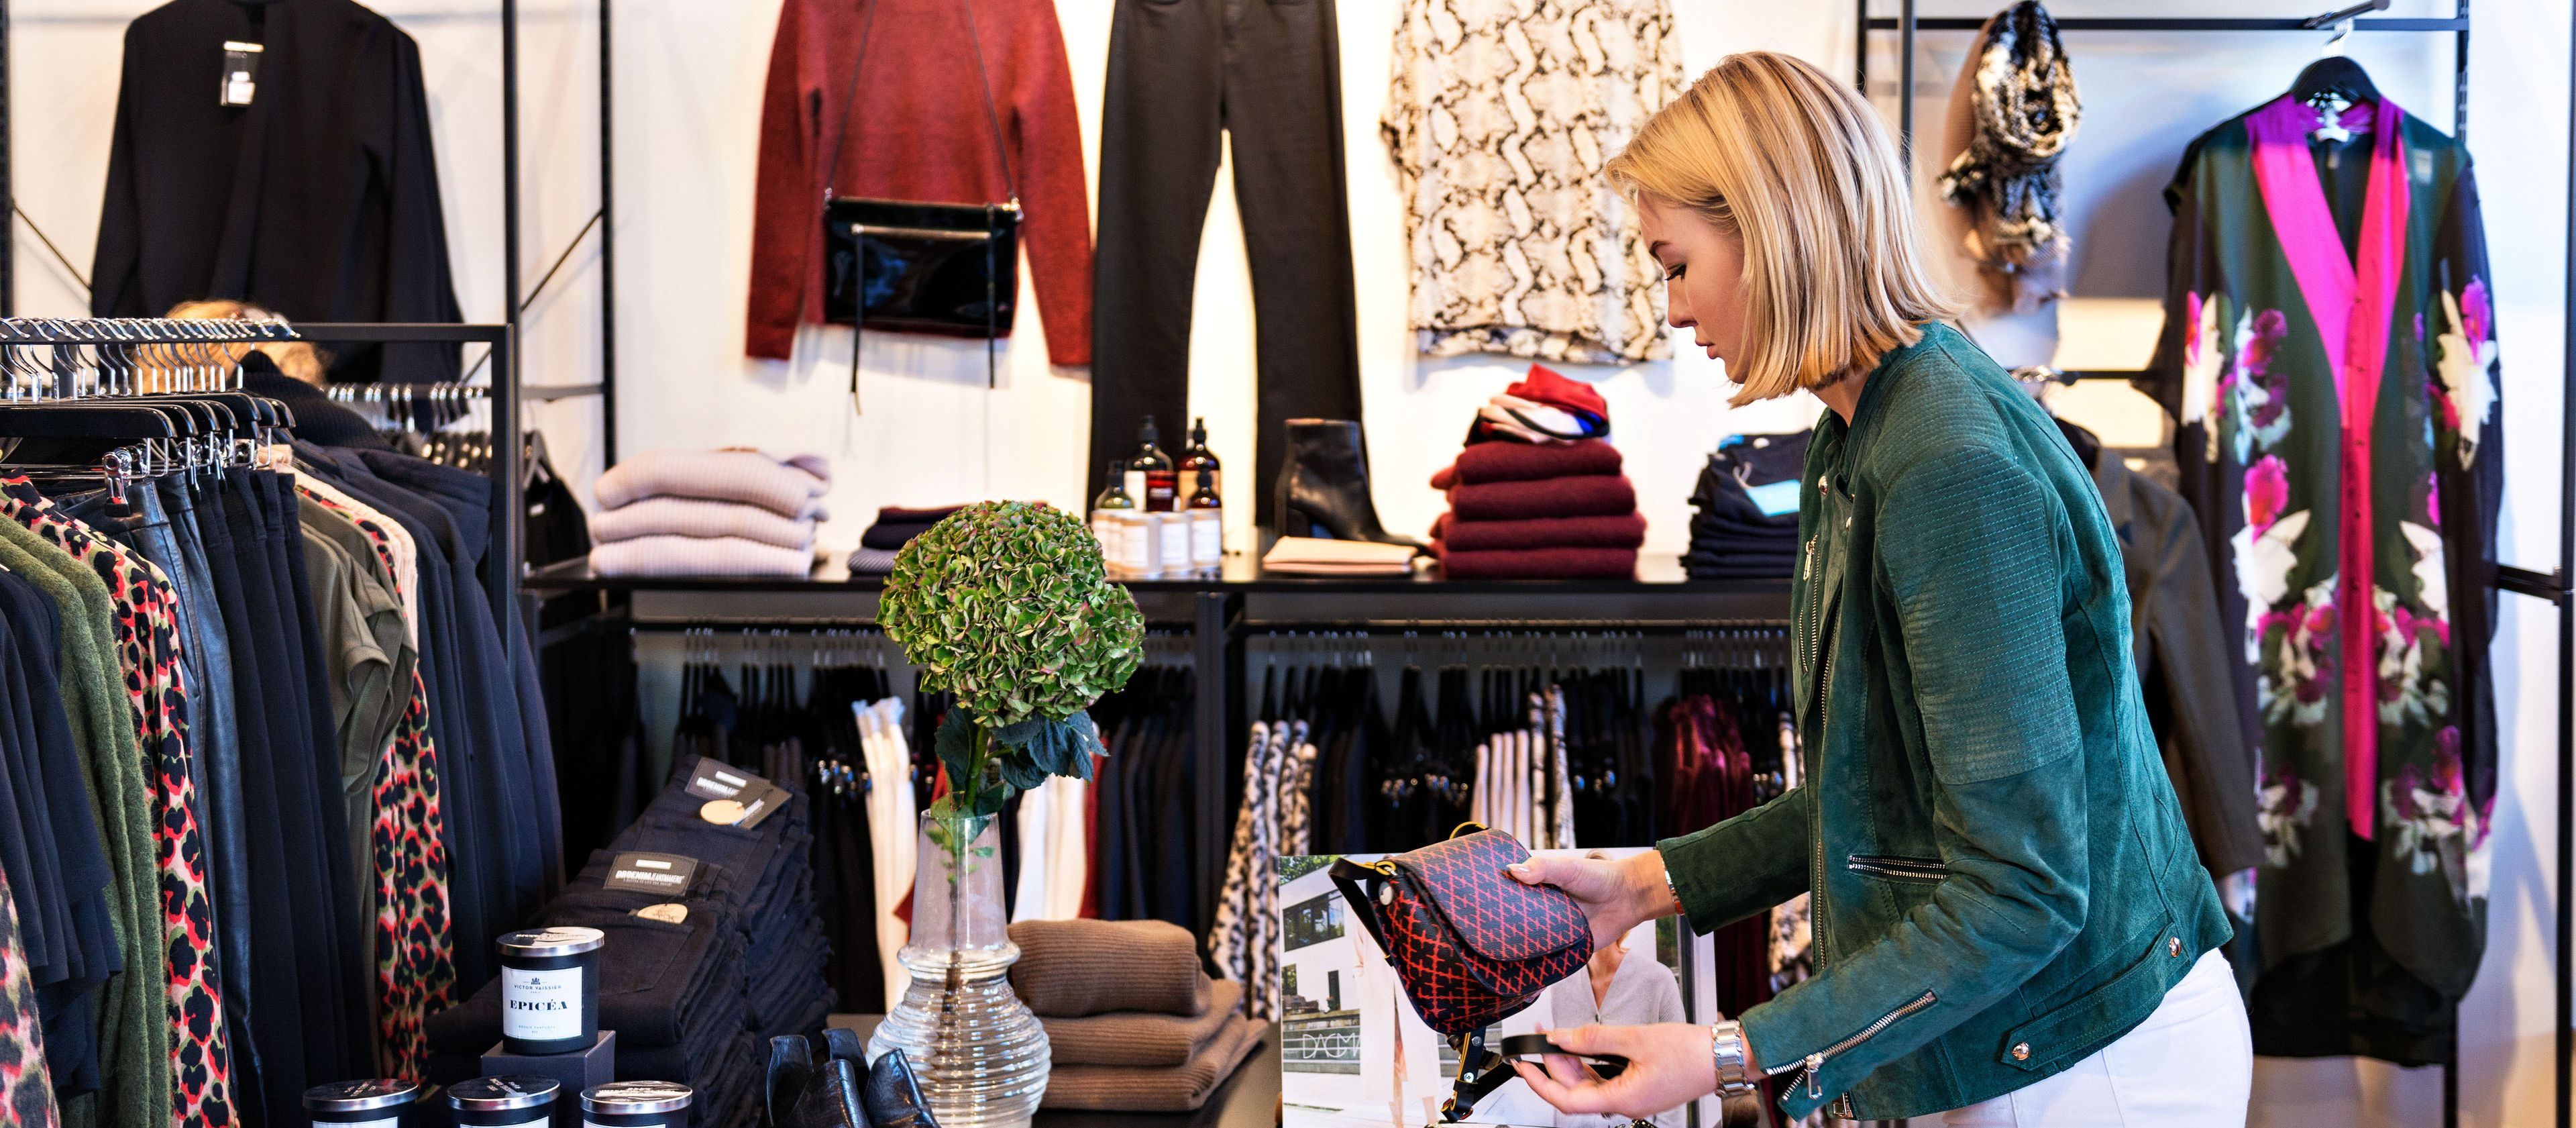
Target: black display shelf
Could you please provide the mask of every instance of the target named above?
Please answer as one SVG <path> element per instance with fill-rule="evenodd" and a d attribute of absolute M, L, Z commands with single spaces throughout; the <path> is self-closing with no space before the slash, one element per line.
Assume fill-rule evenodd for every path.
<path fill-rule="evenodd" d="M 1709 595 L 1786 596 L 1788 579 L 1694 581 L 1686 576 L 1671 557 L 1641 558 L 1636 576 L 1618 579 L 1513 580 L 1449 580 L 1434 568 L 1404 576 L 1323 577 L 1265 571 L 1251 558 L 1230 557 L 1220 576 L 1120 581 L 1133 590 L 1142 593 L 1492 595 L 1628 595 L 1646 593 Z M 602 576 L 591 569 L 586 561 L 573 559 L 530 573 L 522 587 L 540 594 L 579 592 L 735 592 L 739 593 L 874 592 L 883 588 L 883 575 L 852 575 L 839 563 L 822 564 L 805 576 Z"/>

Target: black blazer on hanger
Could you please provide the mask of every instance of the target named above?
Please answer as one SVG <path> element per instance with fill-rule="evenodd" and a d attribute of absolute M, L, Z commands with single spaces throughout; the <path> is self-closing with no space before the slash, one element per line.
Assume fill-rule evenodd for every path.
<path fill-rule="evenodd" d="M 348 0 L 175 0 L 136 19 L 127 29 L 108 178 L 93 268 L 92 311 L 101 316 L 160 316 L 181 301 L 213 298 L 246 300 L 298 321 L 456 322 L 462 320 L 451 277 L 420 59 L 415 42 L 381 15 Z M 337 379 L 424 382 L 456 379 L 460 345 L 394 344 L 346 351 L 334 369 Z M 227 40 L 263 44 L 249 105 L 220 105 Z"/>

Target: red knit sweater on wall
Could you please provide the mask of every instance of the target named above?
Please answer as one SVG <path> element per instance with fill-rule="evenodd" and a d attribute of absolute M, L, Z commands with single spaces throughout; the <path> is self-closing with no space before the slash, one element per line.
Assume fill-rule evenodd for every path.
<path fill-rule="evenodd" d="M 749 356 L 789 358 L 798 322 L 821 322 L 821 200 L 827 180 L 836 195 L 971 204 L 1008 200 L 1009 178 L 993 140 L 967 20 L 969 0 L 785 0 L 774 42 L 762 115 L 746 341 Z M 1092 258 L 1086 177 L 1067 59 L 1053 0 L 970 0 L 1010 162 L 1021 183 L 1022 231 L 1052 363 L 1089 364 Z M 836 177 L 826 175 L 870 2 L 878 7 Z"/>

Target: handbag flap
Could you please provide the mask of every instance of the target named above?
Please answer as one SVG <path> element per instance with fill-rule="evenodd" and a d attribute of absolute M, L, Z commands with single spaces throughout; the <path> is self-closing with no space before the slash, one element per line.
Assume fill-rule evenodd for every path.
<path fill-rule="evenodd" d="M 1526 885 L 1503 872 L 1506 867 L 1527 860 L 1531 855 L 1517 840 L 1505 833 L 1482 830 L 1388 859 L 1412 878 L 1422 896 L 1472 952 L 1492 961 L 1525 961 L 1579 945 L 1589 951 L 1591 927 L 1575 899 L 1555 887 Z"/>

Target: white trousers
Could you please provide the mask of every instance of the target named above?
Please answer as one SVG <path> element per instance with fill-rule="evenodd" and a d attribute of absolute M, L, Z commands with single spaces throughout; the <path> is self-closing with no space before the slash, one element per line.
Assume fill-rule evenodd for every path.
<path fill-rule="evenodd" d="M 1938 1122 L 1947 1128 L 2243 1128 L 2250 1097 L 2252 1055 L 2248 1019 L 2228 964 L 2217 951 L 2204 954 L 2143 1023 L 2094 1055 L 2020 1090 L 1944 1114 Z"/>

